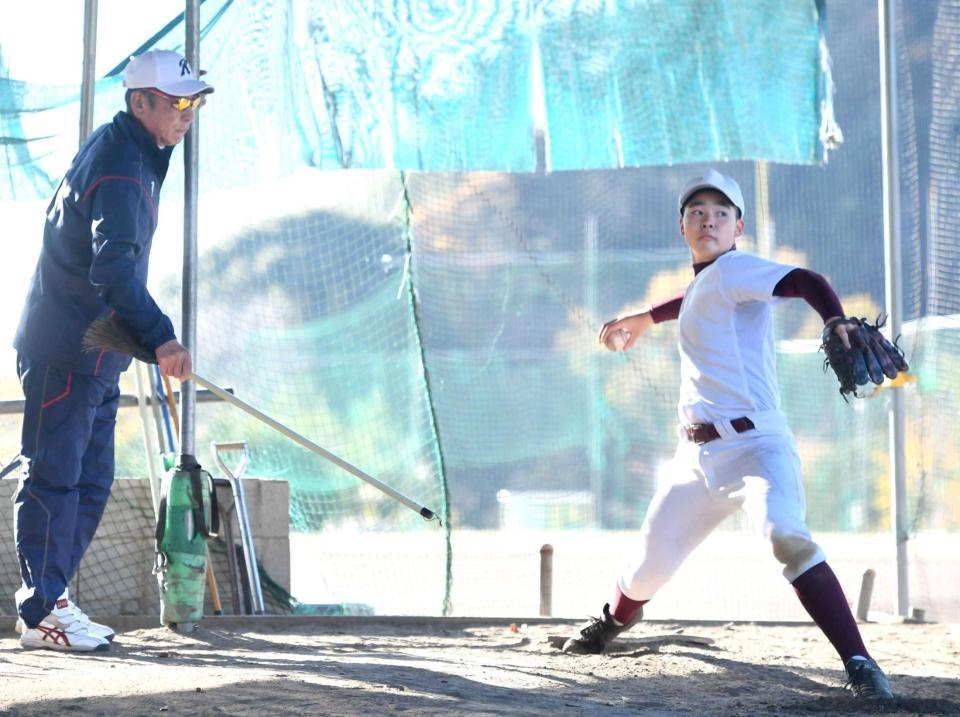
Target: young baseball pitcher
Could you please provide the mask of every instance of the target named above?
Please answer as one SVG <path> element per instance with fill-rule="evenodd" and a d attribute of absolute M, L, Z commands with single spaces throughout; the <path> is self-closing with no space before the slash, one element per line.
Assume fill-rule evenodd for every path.
<path fill-rule="evenodd" d="M 609 348 L 627 350 L 655 323 L 678 319 L 681 384 L 678 411 L 680 424 L 673 482 L 657 492 L 644 519 L 639 559 L 634 568 L 620 577 L 611 603 L 603 606 L 603 616 L 586 622 L 563 646 L 564 653 L 595 654 L 642 617 L 642 608 L 671 577 L 690 553 L 717 526 L 737 509 L 744 509 L 751 523 L 770 542 L 774 555 L 805 609 L 839 653 L 848 677 L 847 686 L 859 698 L 892 698 L 887 678 L 867 651 L 840 584 L 805 524 L 805 499 L 797 450 L 779 401 L 771 307 L 779 298 L 804 298 L 849 349 L 857 324 L 844 315 L 838 296 L 822 276 L 805 269 L 777 263 L 737 250 L 734 242 L 744 231 L 744 200 L 737 182 L 713 169 L 689 182 L 679 194 L 680 230 L 691 251 L 694 276 L 685 293 L 629 317 L 612 320 L 603 325 L 598 339 Z"/>

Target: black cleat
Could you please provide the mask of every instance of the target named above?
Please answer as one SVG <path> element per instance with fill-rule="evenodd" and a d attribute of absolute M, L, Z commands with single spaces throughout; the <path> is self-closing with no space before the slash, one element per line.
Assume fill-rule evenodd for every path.
<path fill-rule="evenodd" d="M 562 651 L 567 654 L 600 654 L 604 652 L 607 644 L 613 640 L 620 633 L 628 629 L 637 621 L 642 618 L 642 607 L 632 622 L 626 625 L 619 625 L 615 623 L 609 612 L 609 604 L 605 604 L 603 608 L 603 618 L 592 618 L 581 626 L 575 634 L 564 643 Z"/>
<path fill-rule="evenodd" d="M 882 670 L 873 659 L 862 660 L 850 659 L 845 665 L 848 678 L 844 688 L 850 689 L 857 698 L 870 699 L 890 699 L 894 697 L 888 681 Z"/>

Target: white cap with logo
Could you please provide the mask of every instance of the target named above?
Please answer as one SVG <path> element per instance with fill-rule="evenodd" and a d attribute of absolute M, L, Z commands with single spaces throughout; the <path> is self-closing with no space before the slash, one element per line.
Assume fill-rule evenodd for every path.
<path fill-rule="evenodd" d="M 678 200 L 678 207 L 681 214 L 686 203 L 692 195 L 699 191 L 707 189 L 715 190 L 723 194 L 739 209 L 741 218 L 745 212 L 745 206 L 742 192 L 736 181 L 731 178 L 720 173 L 713 169 L 709 169 L 704 175 L 691 179 L 680 193 Z"/>
<path fill-rule="evenodd" d="M 154 88 L 174 97 L 190 97 L 203 93 L 209 93 L 215 91 L 212 86 L 196 78 L 192 68 L 186 59 L 176 52 L 164 50 L 152 50 L 131 59 L 124 71 L 123 86 L 129 89 Z"/>

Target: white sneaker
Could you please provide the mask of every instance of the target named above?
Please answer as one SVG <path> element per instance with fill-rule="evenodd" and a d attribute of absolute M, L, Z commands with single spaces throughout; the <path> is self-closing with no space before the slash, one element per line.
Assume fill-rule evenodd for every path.
<path fill-rule="evenodd" d="M 69 589 L 65 589 L 64 592 L 58 600 L 52 613 L 60 618 L 69 616 L 87 625 L 87 631 L 112 643 L 115 636 L 114 631 L 109 626 L 92 621 L 75 603 L 69 599 Z"/>
<path fill-rule="evenodd" d="M 69 621 L 61 619 L 51 613 L 36 628 L 29 628 L 24 625 L 20 636 L 20 643 L 23 648 L 30 649 L 49 649 L 68 652 L 100 652 L 109 650 L 109 641 L 87 632 L 86 625 L 77 620 Z"/>
<path fill-rule="evenodd" d="M 112 642 L 115 636 L 114 631 L 109 626 L 92 621 L 78 606 L 69 599 L 67 589 L 58 600 L 54 609 L 51 614 L 68 624 L 76 622 L 85 626 L 87 632 L 108 642 Z M 22 634 L 25 628 L 22 618 L 18 618 L 16 625 L 16 631 Z"/>

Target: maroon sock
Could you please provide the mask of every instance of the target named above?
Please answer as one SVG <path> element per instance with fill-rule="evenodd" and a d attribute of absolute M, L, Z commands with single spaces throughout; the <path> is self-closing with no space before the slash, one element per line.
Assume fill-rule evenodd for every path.
<path fill-rule="evenodd" d="M 624 595 L 618 586 L 616 589 L 615 596 L 611 605 L 610 614 L 616 621 L 624 625 L 630 624 L 633 621 L 641 607 L 648 601 L 646 600 L 636 601 Z"/>
<path fill-rule="evenodd" d="M 792 584 L 797 595 L 805 609 L 829 640 L 845 664 L 854 654 L 869 658 L 858 628 L 838 580 L 833 571 L 826 562 L 821 562 L 798 577 Z"/>

